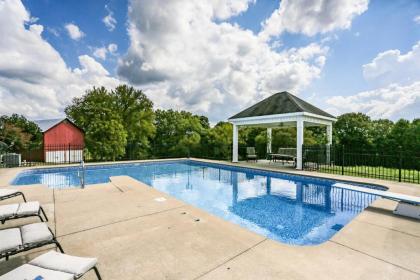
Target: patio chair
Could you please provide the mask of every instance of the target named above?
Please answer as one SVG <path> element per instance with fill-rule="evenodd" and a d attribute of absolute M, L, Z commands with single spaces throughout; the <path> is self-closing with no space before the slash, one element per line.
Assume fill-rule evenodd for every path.
<path fill-rule="evenodd" d="M 46 223 L 34 223 L 18 227 L 0 230 L 0 259 L 5 258 L 8 260 L 10 256 L 26 251 L 37 248 L 47 245 L 51 244 L 55 244 L 59 250 L 63 253 L 64 252 L 61 246 Z"/>
<path fill-rule="evenodd" d="M 257 155 L 255 151 L 255 147 L 247 147 L 246 152 L 247 153 L 246 158 L 247 156 L 247 161 L 249 160 L 253 160 L 257 161 L 258 159 L 257 160 Z"/>
<path fill-rule="evenodd" d="M 97 258 L 77 257 L 64 254 L 53 251 L 50 251 L 39 256 L 28 263 L 18 267 L 15 269 L 1 276 L 0 275 L 0 280 L 11 280 L 32 279 L 36 280 L 40 279 L 45 280 L 68 280 L 79 279 L 89 271 L 93 269 L 98 279 L 98 280 L 102 279 L 96 266 L 97 262 Z"/>
<path fill-rule="evenodd" d="M 44 209 L 40 205 L 38 201 L 31 201 L 33 202 L 28 202 L 4 205 L 0 205 L 0 220 L 3 225 L 7 220 L 9 220 L 38 216 L 42 223 L 44 220 L 48 222 L 48 218 L 46 215 Z"/>
<path fill-rule="evenodd" d="M 0 201 L 3 200 L 17 196 L 22 196 L 23 199 L 26 203 L 26 199 L 23 193 L 15 189 L 10 189 L 0 188 Z"/>
<path fill-rule="evenodd" d="M 281 160 L 282 162 L 291 160 L 292 161 L 296 164 L 296 149 L 294 148 L 283 148 L 279 147 L 277 153 L 273 153 L 269 155 L 270 157 L 270 161 L 276 162 L 277 160 Z"/>

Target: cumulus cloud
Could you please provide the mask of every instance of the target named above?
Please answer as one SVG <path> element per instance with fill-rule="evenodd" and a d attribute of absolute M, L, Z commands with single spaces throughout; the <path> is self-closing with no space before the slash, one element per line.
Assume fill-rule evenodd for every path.
<path fill-rule="evenodd" d="M 400 50 L 388 50 L 377 55 L 370 63 L 363 65 L 363 74 L 366 80 L 380 85 L 386 85 L 391 83 L 408 84 L 420 80 L 420 41 L 414 45 L 410 51 L 405 54 L 401 54 Z"/>
<path fill-rule="evenodd" d="M 115 55 L 113 56 L 117 55 L 118 45 L 114 43 L 112 43 L 107 46 L 108 47 L 104 47 L 94 48 L 93 51 L 93 55 L 97 58 L 101 59 L 102 60 L 106 60 L 108 54 Z"/>
<path fill-rule="evenodd" d="M 115 55 L 118 49 L 118 45 L 114 43 L 112 43 L 108 45 L 107 49 L 110 53 Z"/>
<path fill-rule="evenodd" d="M 48 32 L 49 32 L 55 36 L 58 37 L 60 36 L 60 31 L 59 33 L 58 29 L 50 27 L 48 27 L 46 28 Z"/>
<path fill-rule="evenodd" d="M 279 52 L 272 49 L 269 44 L 263 41 L 250 31 L 220 20 L 244 12 L 252 1 L 212 1 L 164 0 L 157 1 L 135 0 L 130 3 L 128 29 L 131 43 L 127 54 L 119 61 L 118 74 L 133 84 L 141 85 L 158 106 L 190 110 L 195 112 L 208 114 L 211 119 L 219 120 L 227 117 L 247 105 L 277 91 L 286 90 L 297 93 L 319 76 L 325 62 L 325 58 L 328 48 L 320 44 L 313 43 L 305 47 L 288 49 Z"/>
<path fill-rule="evenodd" d="M 413 20 L 416 24 L 420 24 L 420 15 L 418 15 L 414 17 Z"/>
<path fill-rule="evenodd" d="M 113 31 L 115 28 L 116 27 L 117 21 L 114 17 L 114 15 L 112 11 L 111 11 L 107 5 L 106 4 L 105 9 L 106 9 L 108 13 L 102 20 L 106 27 L 109 31 Z"/>
<path fill-rule="evenodd" d="M 81 38 L 85 36 L 84 32 L 82 32 L 78 26 L 72 23 L 69 23 L 65 25 L 65 29 L 66 29 L 70 38 L 76 41 L 79 41 Z"/>
<path fill-rule="evenodd" d="M 361 92 L 351 96 L 336 96 L 329 99 L 327 103 L 332 106 L 331 111 L 338 113 L 353 111 L 361 111 L 375 118 L 389 118 L 394 119 L 420 117 L 419 113 L 420 103 L 420 41 L 413 46 L 411 50 L 405 54 L 401 54 L 400 50 L 388 50 L 377 55 L 370 63 L 363 65 L 363 74 L 366 80 L 378 87 L 375 89 Z"/>
<path fill-rule="evenodd" d="M 114 87 L 120 82 L 116 79 L 111 77 L 105 68 L 91 57 L 84 55 L 79 57 L 80 68 L 70 69 L 63 60 L 59 53 L 46 41 L 40 36 L 44 28 L 40 25 L 30 24 L 30 15 L 21 2 L 13 0 L 1 0 L 0 5 L 0 52 L 0 104 L 0 114 L 20 113 L 32 118 L 56 117 L 63 114 L 63 108 L 70 102 L 72 98 L 84 94 L 85 90 L 95 85 L 103 85 L 107 87 Z M 29 28 L 24 27 L 29 24 Z"/>
<path fill-rule="evenodd" d="M 320 33 L 324 33 L 339 29 L 346 29 L 350 28 L 353 18 L 365 12 L 368 8 L 368 0 L 342 0 L 338 1 L 322 0 L 284 0 L 280 2 L 280 7 L 264 22 L 262 30 L 259 35 L 264 39 L 268 39 L 272 36 L 276 36 L 286 31 L 292 33 L 301 33 L 310 36 Z"/>
<path fill-rule="evenodd" d="M 419 113 L 420 103 L 420 81 L 404 86 L 394 84 L 381 88 L 376 89 L 369 91 L 364 91 L 352 96 L 336 96 L 328 100 L 327 103 L 333 107 L 328 110 L 336 113 L 355 112 L 363 112 L 375 118 L 390 118 L 396 120 L 400 118 L 412 119 L 414 117 L 420 117 Z"/>
<path fill-rule="evenodd" d="M 211 6 L 213 13 L 214 17 L 221 19 L 226 19 L 239 14 L 247 10 L 250 4 L 252 4 L 256 2 L 256 0 L 213 0 Z"/>
<path fill-rule="evenodd" d="M 97 58 L 104 60 L 106 59 L 107 51 L 108 51 L 105 47 L 101 47 L 99 48 L 95 48 L 93 52 L 93 55 Z"/>

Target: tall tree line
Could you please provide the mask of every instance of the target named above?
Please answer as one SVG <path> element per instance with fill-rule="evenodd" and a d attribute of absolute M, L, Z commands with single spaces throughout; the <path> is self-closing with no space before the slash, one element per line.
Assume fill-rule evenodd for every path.
<path fill-rule="evenodd" d="M 96 160 L 138 159 L 192 156 L 200 157 L 226 159 L 231 155 L 232 135 L 232 124 L 225 122 L 220 122 L 211 127 L 207 117 L 184 111 L 154 109 L 153 104 L 142 91 L 126 85 L 121 85 L 112 90 L 108 90 L 103 87 L 89 89 L 84 96 L 74 99 L 65 110 L 67 116 L 85 131 L 86 154 L 89 159 Z M 374 120 L 362 113 L 350 113 L 339 116 L 333 130 L 333 143 L 349 147 L 388 152 L 400 148 L 417 154 L 420 150 L 420 119 L 410 121 L 402 119 L 396 122 L 384 119 Z M 9 150 L 18 152 L 27 149 L 40 147 L 42 135 L 37 125 L 20 115 L 0 116 L 0 147 L 8 147 Z M 260 156 L 264 156 L 266 151 L 266 128 L 241 128 L 239 136 L 240 153 L 244 154 L 246 146 L 254 146 Z M 291 127 L 273 129 L 272 138 L 273 151 L 281 147 L 296 147 L 296 129 Z M 325 144 L 327 140 L 324 127 L 310 127 L 305 129 L 304 138 L 305 145 Z"/>

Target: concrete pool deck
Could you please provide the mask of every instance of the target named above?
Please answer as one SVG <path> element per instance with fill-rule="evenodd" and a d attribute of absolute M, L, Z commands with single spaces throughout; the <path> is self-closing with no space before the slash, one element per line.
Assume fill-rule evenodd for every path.
<path fill-rule="evenodd" d="M 92 185 L 83 190 L 79 189 L 56 190 L 39 185 L 21 187 L 28 200 L 40 200 L 50 219 L 49 225 L 55 232 L 66 253 L 81 256 L 96 256 L 99 261 L 98 267 L 104 279 L 385 279 L 420 279 L 420 221 L 396 216 L 391 213 L 397 203 L 386 200 L 378 200 L 354 219 L 327 242 L 316 246 L 292 246 L 273 241 L 198 209 L 126 176 L 112 177 L 111 183 Z M 384 185 L 393 191 L 420 196 L 420 186 L 416 185 L 344 176 L 332 176 L 312 172 L 290 171 L 292 173 L 357 181 Z M 0 275 L 29 260 L 48 249 L 44 247 L 14 256 L 8 262 L 0 261 Z M 0 186 L 5 186 L 21 169 L 0 169 Z M 1 229 L 37 221 L 36 217 L 6 222 Z M 0 202 L 4 204 L 20 201 L 18 197 Z M 94 273 L 88 273 L 83 279 L 95 279 Z"/>

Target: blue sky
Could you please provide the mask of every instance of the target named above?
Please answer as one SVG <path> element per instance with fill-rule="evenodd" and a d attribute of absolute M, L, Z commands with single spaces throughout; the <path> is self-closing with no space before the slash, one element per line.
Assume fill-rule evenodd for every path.
<path fill-rule="evenodd" d="M 70 67 L 78 67 L 78 56 L 87 53 L 91 53 L 93 48 L 107 45 L 111 43 L 117 43 L 120 52 L 126 51 L 129 45 L 129 38 L 127 34 L 126 27 L 128 2 L 123 0 L 113 1 L 90 0 L 86 1 L 81 0 L 69 1 L 39 0 L 32 1 L 27 0 L 23 3 L 31 13 L 32 16 L 39 18 L 38 23 L 43 25 L 58 32 L 58 36 L 47 30 L 43 33 L 43 37 L 57 49 Z M 87 36 L 76 42 L 67 36 L 64 26 L 67 23 L 75 23 Z M 115 29 L 110 33 L 102 21 L 102 20 L 108 13 L 105 6 L 109 7 L 117 21 Z M 102 63 L 111 73 L 114 73 L 116 65 L 116 60 L 107 60 Z"/>
<path fill-rule="evenodd" d="M 413 19 L 420 10 L 420 2 L 403 0 L 401 1 L 391 1 L 375 0 L 370 2 L 368 11 L 353 20 L 351 30 L 342 31 L 337 33 L 338 39 L 330 44 L 331 50 L 326 63 L 324 70 L 323 78 L 314 83 L 314 90 L 320 92 L 330 95 L 341 94 L 347 95 L 355 92 L 373 88 L 364 79 L 362 73 L 361 65 L 368 63 L 379 53 L 391 49 L 398 49 L 405 53 L 409 51 L 412 47 L 420 38 L 420 25 L 416 24 Z"/>
<path fill-rule="evenodd" d="M 189 110 L 195 113 L 208 115 L 213 122 L 225 119 L 237 111 L 276 91 L 287 90 L 334 114 L 339 114 L 351 111 L 361 111 L 375 118 L 419 118 L 420 90 L 420 65 L 416 62 L 420 55 L 416 47 L 420 38 L 420 0 L 344 0 L 339 6 L 324 0 L 300 0 L 296 1 L 248 0 L 205 1 L 199 4 L 186 1 L 141 0 L 123 1 L 80 1 L 24 0 L 20 5 L 7 0 L 0 0 L 14 12 L 23 10 L 33 19 L 29 21 L 22 15 L 21 21 L 17 20 L 14 33 L 18 39 L 0 43 L 0 51 L 12 48 L 16 40 L 29 41 L 35 46 L 39 45 L 39 59 L 44 61 L 37 68 L 47 68 L 33 75 L 41 77 L 36 83 L 40 90 L 35 92 L 36 88 L 20 93 L 29 87 L 25 83 L 28 77 L 18 76 L 28 69 L 14 69 L 5 62 L 0 63 L 0 96 L 6 100 L 27 100 L 27 115 L 32 118 L 62 115 L 64 107 L 75 97 L 81 96 L 88 87 L 104 85 L 108 88 L 123 82 L 144 90 L 157 107 Z M 36 53 L 22 47 L 17 50 L 28 65 L 37 60 Z M 82 36 L 73 39 L 66 27 L 70 23 L 80 30 Z M 12 113 L 13 107 L 0 105 L 0 114 Z M 112 30 L 103 21 L 107 15 L 115 20 Z M 31 38 L 31 24 L 34 30 L 42 28 L 39 38 Z M 40 110 L 45 102 L 50 102 L 51 110 Z M 50 73 L 66 72 L 58 78 Z M 56 66 L 57 56 L 64 62 Z M 3 27 L 0 32 L 13 32 Z"/>

